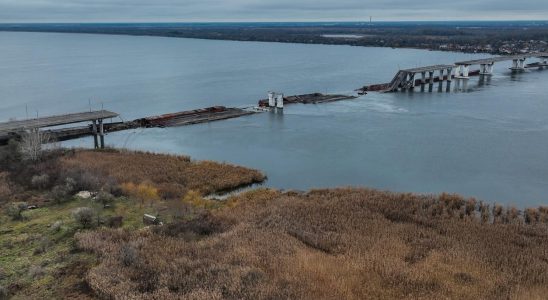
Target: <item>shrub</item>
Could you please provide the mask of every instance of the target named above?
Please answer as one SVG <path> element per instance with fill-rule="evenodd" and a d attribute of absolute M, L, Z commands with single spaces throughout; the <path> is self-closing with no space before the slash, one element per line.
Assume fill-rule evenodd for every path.
<path fill-rule="evenodd" d="M 22 212 L 27 209 L 28 205 L 27 203 L 23 202 L 17 202 L 15 203 L 11 203 L 8 207 L 6 211 L 7 215 L 11 217 L 14 220 L 20 220 L 24 217 L 22 217 Z"/>
<path fill-rule="evenodd" d="M 121 216 L 113 216 L 109 218 L 108 219 L 106 223 L 107 226 L 113 228 L 118 228 L 122 226 L 123 222 L 123 217 Z"/>
<path fill-rule="evenodd" d="M 73 179 L 69 177 L 67 177 L 63 183 L 63 184 L 55 186 L 52 190 L 50 195 L 56 203 L 61 203 L 71 197 L 71 195 L 75 192 L 77 185 L 76 181 Z"/>
<path fill-rule="evenodd" d="M 184 204 L 188 204 L 193 206 L 194 207 L 199 208 L 203 208 L 205 209 L 214 207 L 217 203 L 217 201 L 205 199 L 197 192 L 192 190 L 191 190 L 187 192 L 187 194 L 183 197 L 182 202 Z"/>
<path fill-rule="evenodd" d="M 513 223 L 517 221 L 520 214 L 520 211 L 514 207 L 511 207 L 506 210 L 506 218 L 505 218 L 507 223 Z"/>
<path fill-rule="evenodd" d="M 41 277 L 45 274 L 45 270 L 40 266 L 38 265 L 34 265 L 29 268 L 29 276 L 33 278 L 33 279 Z"/>
<path fill-rule="evenodd" d="M 16 139 L 11 139 L 6 147 L 0 147 L 0 164 L 7 169 L 11 169 L 18 164 L 23 159 L 19 150 L 20 148 L 20 144 Z"/>
<path fill-rule="evenodd" d="M 50 197 L 54 200 L 55 203 L 61 203 L 66 200 L 69 196 L 69 194 L 67 190 L 64 185 L 56 185 L 58 186 L 54 186 L 50 193 Z"/>
<path fill-rule="evenodd" d="M 34 252 L 34 254 L 41 254 L 47 252 L 48 248 L 50 248 L 53 243 L 52 242 L 49 238 L 45 237 L 42 237 L 38 243 L 38 245 Z"/>
<path fill-rule="evenodd" d="M 94 191 L 98 190 L 101 185 L 100 180 L 97 175 L 85 170 L 75 170 L 69 173 L 69 178 L 74 178 L 74 185 L 76 189 L 83 190 L 89 190 Z"/>
<path fill-rule="evenodd" d="M 97 201 L 103 205 L 103 207 L 104 207 L 110 204 L 114 201 L 114 196 L 108 192 L 104 190 L 101 190 L 96 196 L 96 201 Z"/>
<path fill-rule="evenodd" d="M 31 181 L 31 185 L 35 188 L 41 190 L 42 190 L 48 187 L 50 179 L 48 174 L 43 174 L 41 175 L 36 175 L 32 177 Z"/>
<path fill-rule="evenodd" d="M 152 228 L 155 233 L 172 237 L 176 237 L 192 239 L 226 231 L 230 227 L 230 223 L 227 220 L 215 217 L 207 211 L 203 211 L 191 219 L 177 222 L 158 227 Z"/>
<path fill-rule="evenodd" d="M 524 220 L 526 224 L 534 224 L 538 222 L 540 217 L 539 212 L 537 209 L 533 208 L 529 208 L 525 210 L 524 215 Z"/>
<path fill-rule="evenodd" d="M 141 206 L 145 201 L 149 201 L 151 204 L 155 201 L 160 199 L 158 192 L 158 189 L 151 184 L 143 182 L 137 185 L 131 183 L 125 183 L 120 186 L 124 192 L 124 193 L 141 201 Z"/>
<path fill-rule="evenodd" d="M 502 206 L 498 204 L 494 204 L 492 209 L 493 221 L 494 223 L 498 223 L 503 222 L 503 218 L 504 210 L 503 206 Z"/>
<path fill-rule="evenodd" d="M 476 199 L 472 198 L 471 198 L 467 200 L 465 204 L 465 214 L 468 216 L 473 216 L 475 211 L 477 202 Z"/>
<path fill-rule="evenodd" d="M 73 216 L 76 222 L 84 228 L 93 228 L 96 223 L 96 212 L 92 208 L 86 207 L 82 207 L 75 209 L 73 212 Z"/>
<path fill-rule="evenodd" d="M 489 221 L 490 217 L 489 204 L 485 204 L 484 202 L 480 202 L 479 206 L 481 221 L 482 223 L 486 223 Z"/>
<path fill-rule="evenodd" d="M 50 226 L 52 227 L 50 227 L 53 232 L 59 232 L 61 229 L 63 222 L 61 221 L 57 221 Z"/>
<path fill-rule="evenodd" d="M 127 243 L 120 248 L 120 260 L 123 265 L 127 267 L 134 265 L 137 261 L 138 257 L 137 249 L 132 245 Z"/>

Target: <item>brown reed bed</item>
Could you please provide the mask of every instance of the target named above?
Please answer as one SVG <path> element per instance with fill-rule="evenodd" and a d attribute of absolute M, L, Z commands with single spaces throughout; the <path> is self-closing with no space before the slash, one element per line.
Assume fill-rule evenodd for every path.
<path fill-rule="evenodd" d="M 169 199 L 177 199 L 183 196 L 190 190 L 197 191 L 204 195 L 215 192 L 228 190 L 264 181 L 266 179 L 265 175 L 256 170 L 234 165 L 209 161 L 192 161 L 188 156 L 181 156 L 140 152 L 111 150 L 107 151 L 98 151 L 78 150 L 72 155 L 65 155 L 60 161 L 62 168 L 68 170 L 84 170 L 101 177 L 110 177 L 120 184 L 127 183 L 139 184 L 144 183 L 151 183 L 157 187 L 162 198 Z"/>
<path fill-rule="evenodd" d="M 231 199 L 220 209 L 195 213 L 193 217 L 166 226 L 133 231 L 109 229 L 77 234 L 78 248 L 99 254 L 101 263 L 89 271 L 85 279 L 96 294 L 105 299 L 383 299 L 407 298 L 416 299 L 541 299 L 548 294 L 548 209 L 542 208 L 520 212 L 516 209 L 490 205 L 455 195 L 426 196 L 347 188 L 328 190 L 316 190 L 304 193 L 261 190 L 249 192 Z"/>

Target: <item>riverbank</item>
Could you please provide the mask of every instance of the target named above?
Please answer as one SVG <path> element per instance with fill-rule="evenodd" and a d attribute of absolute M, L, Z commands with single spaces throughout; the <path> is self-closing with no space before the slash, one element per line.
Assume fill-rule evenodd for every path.
<path fill-rule="evenodd" d="M 237 298 L 242 299 L 287 298 L 311 299 L 342 298 L 352 299 L 413 297 L 428 299 L 451 298 L 536 298 L 546 294 L 548 259 L 544 250 L 548 245 L 548 208 L 520 210 L 447 194 L 428 196 L 353 188 L 314 190 L 309 192 L 284 192 L 267 189 L 258 189 L 233 196 L 223 201 L 208 200 L 203 197 L 214 192 L 262 181 L 266 177 L 258 171 L 226 164 L 192 161 L 189 157 L 113 150 L 104 151 L 63 150 L 45 155 L 36 163 L 22 162 L 14 155 L 3 156 L 0 189 L 2 234 L 1 260 L 0 292 L 19 298 L 61 298 L 69 295 L 79 299 L 130 297 L 138 299 L 183 297 L 197 299 Z M 160 218 L 164 226 L 148 226 L 141 221 L 144 213 Z M 82 190 L 91 191 L 90 198 Z"/>
<path fill-rule="evenodd" d="M 527 52 L 543 52 L 548 50 L 545 42 L 548 38 L 548 22 L 470 22 L 333 22 L 328 24 L 316 23 L 178 23 L 123 24 L 0 24 L 0 31 L 83 33 L 144 36 L 153 36 L 241 41 L 290 43 L 335 45 L 344 45 L 370 47 L 408 48 L 469 53 L 483 53 L 495 55 L 517 54 L 526 49 Z"/>

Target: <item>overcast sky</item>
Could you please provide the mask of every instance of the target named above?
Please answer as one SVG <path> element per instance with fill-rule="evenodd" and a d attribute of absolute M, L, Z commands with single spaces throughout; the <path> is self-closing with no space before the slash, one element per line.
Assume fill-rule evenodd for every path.
<path fill-rule="evenodd" d="M 548 20 L 548 0 L 0 0 L 0 22 L 137 22 L 178 21 L 182 22 L 203 21 L 356 21 L 367 20 L 372 15 L 375 20 Z"/>

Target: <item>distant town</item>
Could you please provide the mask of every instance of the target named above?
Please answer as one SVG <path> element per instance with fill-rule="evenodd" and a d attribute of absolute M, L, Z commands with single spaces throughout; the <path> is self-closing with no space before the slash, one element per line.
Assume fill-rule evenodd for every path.
<path fill-rule="evenodd" d="M 0 24 L 0 31 L 66 32 L 71 33 L 91 33 L 158 36 L 226 40 L 294 43 L 347 45 L 358 46 L 371 46 L 401 48 L 412 48 L 473 53 L 485 53 L 501 55 L 548 51 L 548 22 L 540 21 L 531 21 L 527 22 L 391 22 L 333 23 L 177 23 L 123 24 Z"/>

